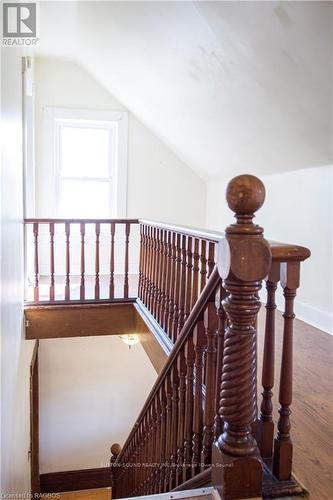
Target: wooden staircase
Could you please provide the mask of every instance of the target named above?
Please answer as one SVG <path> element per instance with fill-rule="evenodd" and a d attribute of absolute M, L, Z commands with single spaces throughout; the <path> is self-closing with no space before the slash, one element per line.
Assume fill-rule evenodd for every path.
<path fill-rule="evenodd" d="M 94 303 L 114 304 L 122 300 L 132 303 L 142 320 L 170 353 L 123 447 L 114 452 L 111 462 L 113 498 L 137 498 L 148 495 L 152 499 L 191 498 L 189 493 L 200 498 L 216 498 L 217 490 L 224 500 L 261 497 L 281 497 L 303 492 L 292 474 L 292 447 L 290 419 L 292 396 L 293 305 L 300 279 L 300 263 L 310 256 L 310 251 L 303 247 L 266 241 L 261 227 L 253 222 L 254 214 L 264 203 L 265 189 L 261 181 L 249 174 L 233 178 L 227 189 L 227 202 L 237 221 L 227 227 L 224 235 L 142 220 L 118 221 L 125 229 L 123 296 L 117 297 L 115 286 L 115 229 L 117 221 L 94 221 L 96 238 L 95 295 Z M 33 225 L 34 243 L 34 306 L 40 305 L 38 244 L 39 224 L 49 224 L 51 265 L 50 294 L 45 304 L 49 306 L 59 304 L 55 292 L 54 261 L 54 224 L 64 224 L 66 236 L 66 274 L 64 278 L 65 296 L 60 305 L 89 304 L 85 294 L 85 223 L 81 221 L 28 220 L 27 225 Z M 282 359 L 280 371 L 278 423 L 273 421 L 272 393 L 274 380 L 275 292 L 280 283 L 285 300 Z M 81 244 L 81 268 L 79 298 L 72 298 L 69 261 L 71 224 L 80 224 Z M 100 224 L 109 224 L 111 228 L 111 255 L 108 299 L 101 296 L 100 255 Z M 137 297 L 132 297 L 129 290 L 129 246 L 130 228 L 136 225 L 140 227 L 140 255 Z M 257 373 L 257 317 L 261 304 L 259 295 L 264 279 L 267 293 L 265 338 L 261 379 Z M 257 386 L 261 383 L 263 390 L 259 407 L 257 401 Z"/>

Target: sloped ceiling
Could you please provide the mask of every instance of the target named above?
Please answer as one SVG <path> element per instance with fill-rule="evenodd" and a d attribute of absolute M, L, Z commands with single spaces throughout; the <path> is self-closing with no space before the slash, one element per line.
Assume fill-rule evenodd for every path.
<path fill-rule="evenodd" d="M 72 58 L 104 86 L 172 149 L 184 161 L 206 180 L 223 179 L 244 171 L 260 174 L 268 174 L 332 163 L 331 139 L 332 85 L 332 4 L 328 2 L 87 2 L 41 2 L 39 53 L 45 56 Z"/>

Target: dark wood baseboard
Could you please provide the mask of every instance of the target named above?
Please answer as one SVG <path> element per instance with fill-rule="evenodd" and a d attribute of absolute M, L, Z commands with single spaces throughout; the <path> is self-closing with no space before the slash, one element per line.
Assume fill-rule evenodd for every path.
<path fill-rule="evenodd" d="M 55 493 L 59 492 L 81 490 L 107 487 L 111 487 L 111 470 L 109 467 L 101 468 L 77 470 L 40 474 L 40 481 L 41 493 Z"/>

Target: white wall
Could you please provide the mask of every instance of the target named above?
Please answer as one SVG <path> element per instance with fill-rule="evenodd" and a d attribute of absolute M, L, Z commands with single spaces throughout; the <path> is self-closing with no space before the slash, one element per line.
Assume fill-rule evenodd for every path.
<path fill-rule="evenodd" d="M 39 349 L 40 377 L 40 463 L 41 473 L 100 467 L 107 466 L 110 456 L 110 447 L 115 441 L 123 445 L 157 376 L 155 371 L 140 343 L 129 349 L 118 336 L 101 336 L 98 337 L 41 340 Z"/>
<path fill-rule="evenodd" d="M 131 113 L 129 113 L 128 164 L 128 216 L 149 218 L 189 225 L 202 226 L 204 222 L 206 193 L 205 184 L 191 169 L 182 162 Z M 38 58 L 35 65 L 36 111 L 36 159 L 37 181 L 37 215 L 41 217 L 53 216 L 54 194 L 51 161 L 52 152 L 47 147 L 48 139 L 45 135 L 45 107 L 50 106 L 84 109 L 127 110 L 118 101 L 86 72 L 74 63 L 63 61 Z"/>
<path fill-rule="evenodd" d="M 1 493 L 30 493 L 30 475 L 28 453 L 30 441 L 29 430 L 29 370 L 34 342 L 23 340 L 22 322 L 23 278 L 23 228 L 22 224 L 23 210 L 22 187 L 22 151 L 21 60 L 22 52 L 13 48 L 2 50 L 2 93 L 1 97 L 2 125 L 1 133 L 3 142 L 1 164 L 1 360 Z"/>
<path fill-rule="evenodd" d="M 310 248 L 312 254 L 310 258 L 301 265 L 301 286 L 297 293 L 296 308 L 296 313 L 299 318 L 325 331 L 332 332 L 332 277 L 333 273 L 332 254 L 332 194 L 333 166 L 326 166 L 261 177 L 266 187 L 266 199 L 264 207 L 257 213 L 256 222 L 264 228 L 266 238 L 281 242 L 298 244 Z M 222 182 L 210 182 L 208 186 L 207 201 L 207 227 L 214 229 L 223 230 L 232 220 L 232 215 L 225 202 L 225 192 L 226 184 Z"/>

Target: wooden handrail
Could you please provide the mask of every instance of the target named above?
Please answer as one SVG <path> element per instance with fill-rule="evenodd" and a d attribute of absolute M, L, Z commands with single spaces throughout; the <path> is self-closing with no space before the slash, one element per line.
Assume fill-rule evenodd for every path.
<path fill-rule="evenodd" d="M 181 349 L 184 345 L 189 334 L 193 329 L 200 315 L 204 309 L 210 296 L 211 296 L 221 279 L 218 272 L 217 267 L 215 267 L 207 283 L 194 307 L 184 325 L 179 336 L 170 353 L 166 363 L 162 369 L 156 381 L 147 398 L 130 434 L 122 448 L 121 452 L 117 458 L 116 462 L 121 462 L 122 457 L 125 449 L 135 432 L 136 428 L 142 420 L 153 398 L 156 394 L 164 380 L 167 373 L 169 372 Z"/>
<path fill-rule="evenodd" d="M 197 228 L 188 226 L 177 225 L 168 223 L 164 223 L 152 220 L 139 218 L 139 223 L 158 228 L 161 228 L 178 233 L 203 239 L 216 243 L 225 237 L 225 233 L 223 232 Z M 267 239 L 268 242 L 271 248 L 272 256 L 272 261 L 288 262 L 293 261 L 297 261 L 301 262 L 310 257 L 311 253 L 309 249 L 300 245 L 283 243 Z"/>
<path fill-rule="evenodd" d="M 60 218 L 25 218 L 23 222 L 27 224 L 36 223 L 44 224 L 57 223 L 65 223 L 74 224 L 78 223 L 92 224 L 96 223 L 107 224 L 115 223 L 120 224 L 138 224 L 140 219 L 102 219 L 98 218 L 94 219 L 80 219 L 76 218 L 72 219 Z"/>
<path fill-rule="evenodd" d="M 216 243 L 225 235 L 221 232 L 218 232 L 187 226 L 178 225 L 169 223 L 165 223 L 157 221 L 146 219 L 141 219 L 140 217 L 139 222 L 142 224 L 153 227 L 158 228 L 188 236 L 190 236 L 202 239 Z"/>

